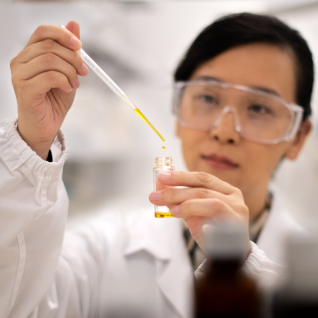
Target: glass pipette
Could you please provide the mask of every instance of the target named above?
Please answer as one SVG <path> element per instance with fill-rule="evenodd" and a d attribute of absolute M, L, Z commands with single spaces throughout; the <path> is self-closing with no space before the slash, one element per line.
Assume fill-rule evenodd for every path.
<path fill-rule="evenodd" d="M 165 140 L 162 136 L 157 130 L 147 119 L 141 112 L 131 101 L 127 96 L 113 80 L 104 72 L 88 54 L 82 49 L 81 49 L 76 52 L 82 57 L 84 63 L 104 82 L 107 86 L 131 108 L 137 114 L 152 128 L 163 141 L 165 141 Z M 60 26 L 65 29 L 67 29 L 63 26 Z"/>

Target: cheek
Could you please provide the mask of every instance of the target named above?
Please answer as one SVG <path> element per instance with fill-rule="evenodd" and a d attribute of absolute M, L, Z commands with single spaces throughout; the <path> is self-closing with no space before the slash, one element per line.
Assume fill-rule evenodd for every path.
<path fill-rule="evenodd" d="M 246 153 L 249 153 L 248 160 L 248 164 L 244 166 L 248 168 L 248 165 L 250 166 L 252 173 L 259 175 L 265 175 L 270 177 L 284 155 L 286 148 L 287 147 L 281 144 L 275 145 L 263 145 L 259 144 L 261 145 L 256 145 L 253 150 L 246 151 Z"/>
<path fill-rule="evenodd" d="M 191 170 L 195 169 L 195 165 L 197 160 L 200 156 L 200 150 L 199 152 L 201 142 L 206 138 L 206 133 L 199 132 L 184 128 L 183 127 L 180 131 L 179 137 L 180 137 L 182 143 L 182 147 L 184 159 L 187 166 L 189 170 Z"/>

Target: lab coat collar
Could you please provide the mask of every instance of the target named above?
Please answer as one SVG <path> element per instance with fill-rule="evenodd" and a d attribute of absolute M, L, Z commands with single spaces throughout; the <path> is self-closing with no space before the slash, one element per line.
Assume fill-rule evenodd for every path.
<path fill-rule="evenodd" d="M 156 219 L 148 208 L 143 214 L 138 210 L 138 214 L 130 213 L 127 222 L 129 234 L 129 238 L 124 249 L 124 254 L 126 257 L 141 250 L 145 250 L 152 255 L 156 259 L 163 262 L 162 270 L 160 274 L 157 278 L 158 285 L 165 297 L 182 317 L 189 317 L 191 312 L 192 298 L 191 290 L 193 289 L 193 278 L 189 260 L 182 235 L 182 225 L 179 219 L 172 218 L 166 219 Z M 185 298 L 180 294 L 180 290 L 188 290 L 190 293 L 186 304 Z M 174 283 L 178 281 L 178 286 Z"/>
<path fill-rule="evenodd" d="M 193 277 L 192 273 L 185 264 L 185 261 L 189 263 L 188 254 L 176 256 L 172 261 L 167 264 L 165 270 L 162 274 L 157 281 L 160 288 L 163 293 L 167 299 L 174 307 L 181 316 L 182 317 L 191 317 L 192 309 L 193 296 L 192 292 L 194 288 L 193 281 Z M 187 300 L 185 301 L 184 297 L 180 294 L 180 290 L 188 291 Z M 178 286 L 172 283 L 173 282 L 178 282 Z"/>

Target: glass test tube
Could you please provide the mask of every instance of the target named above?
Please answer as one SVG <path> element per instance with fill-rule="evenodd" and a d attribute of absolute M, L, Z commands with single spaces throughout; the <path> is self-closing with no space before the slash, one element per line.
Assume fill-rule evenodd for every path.
<path fill-rule="evenodd" d="M 170 186 L 165 186 L 158 181 L 158 175 L 165 172 L 174 170 L 174 168 L 172 165 L 172 158 L 170 157 L 156 157 L 155 162 L 155 167 L 153 170 L 153 191 L 159 191 L 169 187 Z M 154 205 L 155 217 L 160 218 L 174 217 L 173 216 L 172 214 L 167 206 L 160 206 Z"/>

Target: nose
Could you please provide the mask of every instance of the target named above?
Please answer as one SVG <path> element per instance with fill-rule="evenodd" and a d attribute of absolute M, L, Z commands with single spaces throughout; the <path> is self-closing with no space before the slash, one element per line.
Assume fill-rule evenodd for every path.
<path fill-rule="evenodd" d="M 239 133 L 236 128 L 237 124 L 235 116 L 235 111 L 230 109 L 224 109 L 224 111 L 220 116 L 213 126 L 210 131 L 210 137 L 224 144 L 228 143 L 229 144 L 238 144 L 240 140 L 240 136 Z"/>

